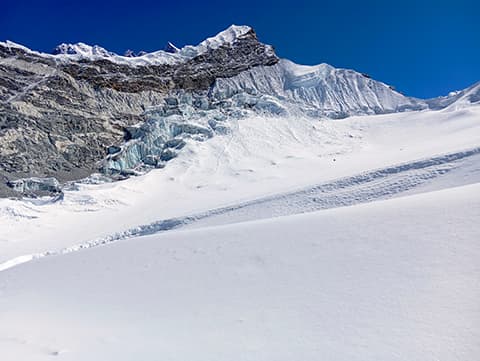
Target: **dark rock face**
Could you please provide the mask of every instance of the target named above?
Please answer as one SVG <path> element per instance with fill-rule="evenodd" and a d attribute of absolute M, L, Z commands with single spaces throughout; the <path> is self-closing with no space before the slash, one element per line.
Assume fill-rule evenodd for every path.
<path fill-rule="evenodd" d="M 276 64 L 279 60 L 269 47 L 259 42 L 253 30 L 240 37 L 231 45 L 226 44 L 202 54 L 180 64 L 173 64 L 141 66 L 134 67 L 124 64 L 117 64 L 106 59 L 61 65 L 61 70 L 70 75 L 75 79 L 85 81 L 96 88 L 108 88 L 122 92 L 135 93 L 149 90 L 164 93 L 176 89 L 181 89 L 195 91 L 208 89 L 218 77 L 228 78 L 237 75 L 242 72 L 256 66 Z"/>
<path fill-rule="evenodd" d="M 96 60 L 60 61 L 54 57 L 48 57 L 17 47 L 0 44 L 0 183 L 0 196 L 9 195 L 5 184 L 20 178 L 41 177 L 54 177 L 61 182 L 82 178 L 96 171 L 100 162 L 108 153 L 112 154 L 123 141 L 131 126 L 144 122 L 144 112 L 147 107 L 160 104 L 168 93 L 175 90 L 206 91 L 214 82 L 217 77 L 229 77 L 256 66 L 275 64 L 279 60 L 271 49 L 257 40 L 255 33 L 251 31 L 237 38 L 232 44 L 228 43 L 183 62 L 173 64 L 132 66 L 113 62 L 107 59 Z M 175 155 L 166 153 L 165 158 Z"/>

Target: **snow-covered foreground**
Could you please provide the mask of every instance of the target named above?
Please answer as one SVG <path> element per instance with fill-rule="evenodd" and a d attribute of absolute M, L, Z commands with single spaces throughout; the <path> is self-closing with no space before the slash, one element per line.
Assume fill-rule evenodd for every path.
<path fill-rule="evenodd" d="M 194 360 L 369 360 L 475 360 L 480 353 L 480 250 L 478 221 L 480 217 L 480 183 L 455 188 L 305 214 L 191 230 L 171 232 L 117 242 L 107 247 L 98 247 L 65 255 L 43 258 L 0 273 L 0 354 L 2 360 L 49 360 L 54 356 L 66 360 L 128 360 L 137 359 Z"/>
<path fill-rule="evenodd" d="M 339 121 L 314 121 L 310 119 L 257 117 L 232 121 L 232 132 L 203 142 L 191 143 L 166 168 L 120 182 L 100 185 L 78 185 L 78 190 L 66 191 L 64 199 L 53 203 L 42 200 L 0 200 L 0 361 L 47 360 L 56 357 L 67 360 L 308 360 L 365 360 L 454 361 L 475 360 L 480 354 L 480 176 L 480 106 L 351 118 Z"/>

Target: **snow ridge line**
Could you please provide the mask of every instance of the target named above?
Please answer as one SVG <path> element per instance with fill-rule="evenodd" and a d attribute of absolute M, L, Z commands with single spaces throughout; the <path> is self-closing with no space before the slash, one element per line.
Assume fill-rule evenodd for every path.
<path fill-rule="evenodd" d="M 480 146 L 471 149 L 401 164 L 341 178 L 310 187 L 291 192 L 278 194 L 228 206 L 214 209 L 187 216 L 164 219 L 147 224 L 138 226 L 100 238 L 59 250 L 20 256 L 0 264 L 0 272 L 23 263 L 48 256 L 66 254 L 135 237 L 150 235 L 180 228 L 192 224 L 213 219 L 224 217 L 224 221 L 216 224 L 232 223 L 227 220 L 232 214 L 236 216 L 236 222 L 240 218 L 240 222 L 256 219 L 262 219 L 294 214 L 305 213 L 325 209 L 347 206 L 390 198 L 414 188 L 426 182 L 449 172 L 458 167 L 460 161 L 473 156 L 480 155 Z"/>

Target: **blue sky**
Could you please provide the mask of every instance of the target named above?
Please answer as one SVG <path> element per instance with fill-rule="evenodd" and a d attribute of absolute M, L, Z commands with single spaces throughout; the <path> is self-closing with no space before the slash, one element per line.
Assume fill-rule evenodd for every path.
<path fill-rule="evenodd" d="M 151 51 L 161 49 L 168 40 L 178 45 L 195 44 L 233 24 L 253 26 L 262 42 L 274 45 L 279 56 L 304 64 L 328 63 L 337 67 L 351 68 L 369 74 L 374 78 L 392 85 L 405 94 L 424 98 L 444 95 L 451 91 L 464 88 L 480 80 L 480 0 L 396 1 L 305 1 L 301 0 L 253 1 L 249 0 L 229 1 L 163 1 L 131 0 L 102 1 L 2 0 L 0 4 L 0 39 L 18 42 L 36 50 L 49 51 L 58 43 L 82 41 L 91 44 L 97 44 L 121 54 L 127 49 Z"/>

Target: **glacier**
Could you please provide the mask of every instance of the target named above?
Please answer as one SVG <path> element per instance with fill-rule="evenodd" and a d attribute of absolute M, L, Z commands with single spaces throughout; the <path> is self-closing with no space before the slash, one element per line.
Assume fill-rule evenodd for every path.
<path fill-rule="evenodd" d="M 121 56 L 97 45 L 62 43 L 51 54 L 39 53 L 9 41 L 0 44 L 2 70 L 9 80 L 1 90 L 0 104 L 4 110 L 6 130 L 1 130 L 0 155 L 6 170 L 0 169 L 7 181 L 17 180 L 23 184 L 39 184 L 44 177 L 43 188 L 48 189 L 51 177 L 57 177 L 64 188 L 71 181 L 89 182 L 85 177 L 99 171 L 113 179 L 121 179 L 157 168 L 163 168 L 191 142 L 204 142 L 216 136 L 226 136 L 235 121 L 254 116 L 307 118 L 313 124 L 356 116 L 460 108 L 479 102 L 479 84 L 443 97 L 424 100 L 406 96 L 396 91 L 393 87 L 354 70 L 336 68 L 327 64 L 308 66 L 277 57 L 272 46 L 260 43 L 252 27 L 234 25 L 196 45 L 188 45 L 178 48 L 170 43 L 165 50 Z M 10 189 L 5 191 L 4 184 L 0 184 L 0 194 L 27 189 L 10 184 Z M 31 143 L 41 143 L 43 152 L 32 153 Z M 49 123 L 53 123 L 53 132 L 45 130 Z M 36 193 L 28 190 L 30 196 Z"/>
<path fill-rule="evenodd" d="M 144 113 L 147 122 L 132 128 L 135 135 L 128 135 L 128 141 L 114 154 L 107 157 L 102 169 L 107 174 L 117 174 L 124 175 L 141 174 L 146 170 L 153 168 L 163 168 L 188 141 L 204 141 L 216 135 L 227 134 L 232 120 L 236 120 L 257 114 L 269 117 L 303 117 L 309 119 L 312 123 L 358 115 L 384 114 L 432 109 L 442 109 L 467 99 L 466 104 L 477 103 L 480 86 L 477 84 L 468 89 L 446 97 L 429 100 L 423 100 L 404 96 L 385 84 L 353 70 L 335 68 L 327 64 L 312 66 L 299 65 L 282 58 L 277 64 L 269 66 L 258 66 L 229 78 L 218 78 L 207 92 L 199 93 L 177 92 L 164 99 L 164 105 L 152 107 Z"/>

